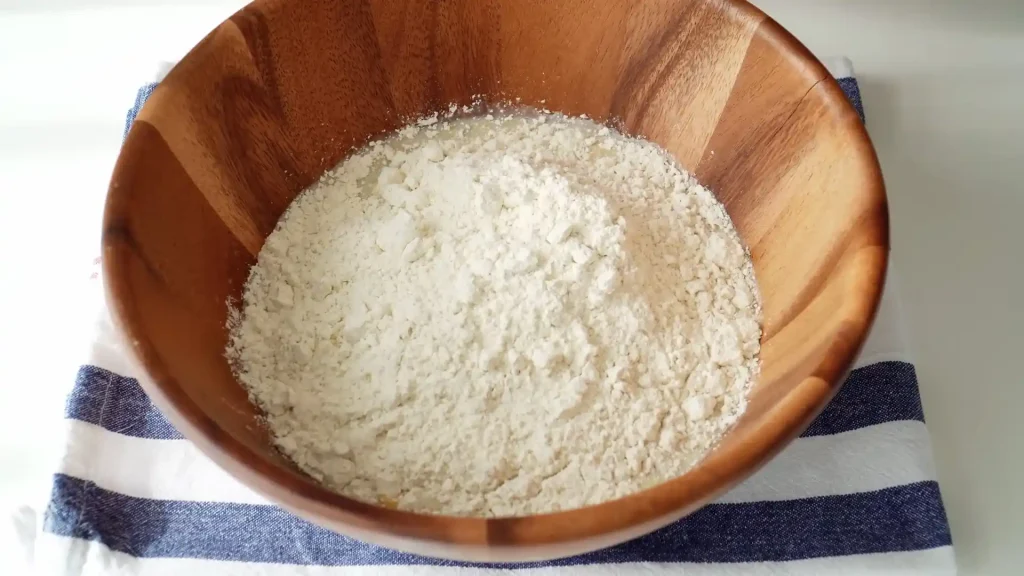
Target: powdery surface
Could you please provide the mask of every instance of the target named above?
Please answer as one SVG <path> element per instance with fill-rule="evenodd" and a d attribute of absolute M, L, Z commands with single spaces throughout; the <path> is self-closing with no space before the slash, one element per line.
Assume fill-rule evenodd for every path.
<path fill-rule="evenodd" d="M 710 450 L 744 410 L 746 396 L 757 373 L 760 330 L 758 297 L 750 261 L 720 203 L 656 145 L 630 139 L 588 120 L 539 114 L 423 121 L 348 158 L 295 200 L 266 242 L 246 286 L 241 314 L 234 317 L 228 354 L 255 401 L 263 408 L 278 447 L 304 470 L 333 489 L 357 499 L 415 511 L 474 516 L 522 515 L 574 508 L 623 496 L 685 473 Z"/>

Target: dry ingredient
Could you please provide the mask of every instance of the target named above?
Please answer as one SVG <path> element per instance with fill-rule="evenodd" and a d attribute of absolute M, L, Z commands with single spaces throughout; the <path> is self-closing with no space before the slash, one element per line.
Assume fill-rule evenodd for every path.
<path fill-rule="evenodd" d="M 746 395 L 758 370 L 760 311 L 751 262 L 722 206 L 660 148 L 587 120 L 543 113 L 426 119 L 349 157 L 296 199 L 265 243 L 246 285 L 241 309 L 233 315 L 228 353 L 242 382 L 263 410 L 277 446 L 305 471 L 334 490 L 360 500 L 421 512 L 490 517 L 558 511 L 621 497 L 684 473 L 708 452 L 744 410 Z"/>

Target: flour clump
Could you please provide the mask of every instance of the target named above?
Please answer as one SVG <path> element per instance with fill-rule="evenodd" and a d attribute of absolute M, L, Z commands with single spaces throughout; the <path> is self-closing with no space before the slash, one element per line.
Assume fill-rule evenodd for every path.
<path fill-rule="evenodd" d="M 746 396 L 758 372 L 760 307 L 750 259 L 722 206 L 663 150 L 588 120 L 544 113 L 518 113 L 422 120 L 355 153 L 296 198 L 262 248 L 232 325 L 227 353 L 241 381 L 264 412 L 276 446 L 306 472 L 333 490 L 360 500 L 420 512 L 489 517 L 542 513 L 594 504 L 633 493 L 686 472 L 710 450 L 745 409 Z"/>

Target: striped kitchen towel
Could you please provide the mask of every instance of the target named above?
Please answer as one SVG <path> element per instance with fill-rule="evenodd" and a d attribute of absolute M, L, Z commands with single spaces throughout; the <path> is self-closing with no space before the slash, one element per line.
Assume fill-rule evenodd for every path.
<path fill-rule="evenodd" d="M 473 565 L 421 557 L 367 544 L 322 529 L 277 508 L 223 472 L 178 433 L 148 400 L 135 378 L 139 373 L 120 346 L 104 314 L 89 363 L 81 368 L 66 406 L 67 448 L 39 530 L 30 541 L 37 573 L 64 575 L 126 574 L 143 576 L 276 575 L 340 576 L 357 575 L 483 576 L 501 573 L 543 575 L 688 575 L 951 574 L 955 572 L 951 540 L 935 474 L 913 364 L 908 360 L 892 273 L 875 326 L 855 368 L 836 398 L 801 437 L 755 476 L 693 515 L 644 537 L 608 549 L 557 561 L 509 565 Z M 847 61 L 837 61 L 831 67 L 859 111 L 858 89 Z M 142 88 L 129 122 L 153 88 Z"/>

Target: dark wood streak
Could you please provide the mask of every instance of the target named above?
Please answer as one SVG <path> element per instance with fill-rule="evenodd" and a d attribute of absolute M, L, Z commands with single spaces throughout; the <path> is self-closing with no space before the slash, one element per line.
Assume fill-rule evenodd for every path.
<path fill-rule="evenodd" d="M 462 103 L 470 103 L 472 95 L 497 93 L 502 90 L 503 70 L 501 66 L 505 36 L 502 32 L 504 24 L 504 16 L 497 0 L 482 0 L 474 4 L 446 2 L 441 5 L 445 10 L 443 14 L 450 15 L 453 21 L 445 28 L 448 37 L 447 42 L 455 46 L 462 64 L 462 75 L 466 82 L 460 86 L 461 90 L 449 90 L 445 96 L 450 100 L 455 99 Z M 490 50 L 480 50 L 479 46 L 492 46 Z"/>
<path fill-rule="evenodd" d="M 246 117 L 228 116 L 229 132 L 245 139 L 241 144 L 245 154 L 259 150 L 260 141 L 271 143 L 267 152 L 276 176 L 283 177 L 286 191 L 280 190 L 280 185 L 265 181 L 265 171 L 254 171 L 241 166 L 238 172 L 244 176 L 247 188 L 262 195 L 268 210 L 259 220 L 261 232 L 268 223 L 270 232 L 296 191 L 304 188 L 314 181 L 317 175 L 304 173 L 294 159 L 297 154 L 287 138 L 254 138 L 249 126 L 266 125 L 287 134 L 291 133 L 282 99 L 270 37 L 270 27 L 264 14 L 250 6 L 235 14 L 231 20 L 241 32 L 262 81 L 257 83 L 243 77 L 229 77 L 221 88 L 225 102 L 224 112 L 231 115 L 250 105 L 260 122 L 251 124 Z"/>
<path fill-rule="evenodd" d="M 401 15 L 398 19 L 398 24 L 393 35 L 385 40 L 389 45 L 397 47 L 403 46 L 403 42 L 406 36 L 406 27 L 410 20 L 409 14 L 414 8 L 414 3 L 409 0 L 403 0 L 401 3 L 402 6 Z M 394 71 L 388 69 L 387 64 L 383 57 L 383 51 L 384 47 L 379 40 L 377 45 L 378 51 L 381 55 L 380 62 L 381 67 L 389 77 L 394 75 Z M 374 26 L 375 31 L 377 30 L 376 19 L 371 17 L 370 23 Z M 369 2 L 366 2 L 367 10 L 371 14 L 369 6 Z M 378 34 L 377 38 L 382 38 Z"/>
<path fill-rule="evenodd" d="M 439 59 L 438 38 L 440 15 L 440 2 L 429 2 L 429 27 L 432 32 L 428 37 L 428 60 L 430 67 L 430 73 L 428 77 L 428 94 L 427 111 L 440 110 L 445 103 L 442 95 L 443 91 L 441 84 L 442 72 L 442 64 Z"/>
<path fill-rule="evenodd" d="M 889 246 L 889 220 L 887 204 L 867 206 L 857 214 L 855 218 L 851 218 L 837 239 L 831 244 L 825 259 L 795 297 L 791 305 L 775 324 L 778 328 L 774 330 L 766 329 L 762 337 L 766 341 L 802 314 L 824 288 L 833 275 L 841 268 L 842 259 L 856 257 L 863 248 L 874 246 Z"/>
<path fill-rule="evenodd" d="M 303 173 L 294 159 L 294 152 L 289 145 L 289 140 L 283 136 L 287 131 L 283 125 L 284 118 L 274 112 L 275 99 L 271 92 L 248 78 L 240 76 L 227 76 L 216 88 L 222 100 L 221 109 L 225 128 L 220 136 L 229 148 L 221 159 L 244 184 L 243 189 L 257 202 L 246 202 L 249 218 L 256 223 L 261 233 L 266 237 L 273 230 L 279 217 L 287 207 L 293 194 L 315 180 L 315 176 Z M 257 129 L 262 127 L 268 132 L 282 134 L 272 139 Z"/>
<path fill-rule="evenodd" d="M 121 221 L 115 221 L 105 225 L 102 234 L 102 243 L 107 246 L 121 245 L 126 250 L 130 252 L 137 261 L 141 263 L 147 272 L 158 285 L 165 287 L 171 286 L 160 270 L 147 256 L 145 251 L 141 249 L 131 231 L 128 223 Z"/>
<path fill-rule="evenodd" d="M 270 32 L 269 26 L 265 15 L 250 5 L 235 14 L 230 19 L 240 30 L 262 80 L 270 108 L 278 118 L 284 119 L 285 113 L 279 90 L 280 86 L 276 73 L 276 68 L 269 36 Z"/>
<path fill-rule="evenodd" d="M 611 115 L 620 119 L 624 128 L 631 131 L 640 124 L 647 113 L 653 96 L 656 92 L 656 85 L 664 84 L 666 70 L 673 69 L 678 55 L 674 55 L 670 61 L 662 64 L 663 55 L 678 39 L 681 32 L 695 13 L 703 8 L 700 4 L 695 2 L 671 15 L 670 20 L 660 25 L 661 32 L 651 44 L 638 51 L 642 55 L 639 60 L 626 68 L 611 100 Z M 646 80 L 652 75 L 656 78 L 653 83 Z"/>
<path fill-rule="evenodd" d="M 739 151 L 727 165 L 721 163 L 717 166 L 726 166 L 730 177 L 745 181 L 749 176 L 737 173 L 737 166 L 756 170 L 759 159 L 754 158 L 755 153 L 767 151 L 774 156 L 772 161 L 784 166 L 797 160 L 798 151 L 786 146 L 774 146 L 776 138 L 789 126 L 791 120 L 820 80 L 809 88 L 789 109 L 766 119 L 762 124 L 749 132 L 735 144 L 733 150 Z M 744 190 L 737 186 L 720 185 L 722 176 L 709 174 L 708 166 L 712 164 L 714 147 L 709 145 L 698 165 L 696 172 L 708 186 L 713 187 L 720 202 L 738 212 L 748 212 L 755 209 L 763 194 L 772 189 L 776 182 L 761 181 L 750 190 Z M 780 171 L 771 173 L 781 178 L 784 174 Z M 714 133 L 709 142 L 716 141 Z"/>
<path fill-rule="evenodd" d="M 862 229 L 855 224 L 851 224 L 836 240 L 830 243 L 824 259 L 810 276 L 805 276 L 806 280 L 802 287 L 781 316 L 776 319 L 771 325 L 765 327 L 762 339 L 766 341 L 772 338 L 806 310 L 809 305 L 819 296 L 832 276 L 838 269 L 842 258 L 852 256 L 849 242 L 855 238 Z"/>
<path fill-rule="evenodd" d="M 368 38 L 363 47 L 368 50 L 367 61 L 371 76 L 368 80 L 366 88 L 371 91 L 371 96 L 384 104 L 384 117 L 394 119 L 398 107 L 391 86 L 391 79 L 384 56 L 380 40 L 383 33 L 378 29 L 377 22 L 374 16 L 372 0 L 360 0 L 355 3 L 359 9 L 355 14 L 348 14 L 341 2 L 335 10 L 339 13 L 335 17 L 346 19 L 350 16 L 354 16 L 351 20 L 357 27 L 361 33 L 358 38 Z M 401 40 L 396 38 L 395 45 Z"/>

